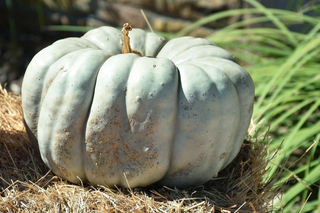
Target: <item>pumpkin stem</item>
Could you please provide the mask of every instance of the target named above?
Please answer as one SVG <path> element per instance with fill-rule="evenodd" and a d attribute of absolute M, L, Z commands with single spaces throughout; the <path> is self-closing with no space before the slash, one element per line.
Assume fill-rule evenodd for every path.
<path fill-rule="evenodd" d="M 127 35 L 130 33 L 128 32 L 132 30 L 131 24 L 129 23 L 125 23 L 123 26 L 121 33 L 122 31 L 122 37 L 123 45 L 122 52 L 123 54 L 130 53 L 134 53 L 140 55 L 142 57 L 144 56 L 138 51 L 131 48 L 130 43 L 130 37 Z"/>

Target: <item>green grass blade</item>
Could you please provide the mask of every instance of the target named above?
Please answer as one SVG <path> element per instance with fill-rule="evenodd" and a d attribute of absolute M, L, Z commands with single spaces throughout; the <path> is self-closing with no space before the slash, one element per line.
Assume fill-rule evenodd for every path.
<path fill-rule="evenodd" d="M 293 186 L 289 188 L 283 196 L 281 202 L 285 204 L 292 200 L 293 199 L 300 193 L 305 189 L 305 185 L 302 184 L 302 183 L 298 183 Z M 320 165 L 318 165 L 318 166 L 312 169 L 312 170 L 307 177 L 304 178 L 304 182 L 306 185 L 310 185 L 320 180 L 320 176 L 319 173 L 320 169 Z M 288 206 L 284 208 L 284 212 L 290 212 L 290 207 Z"/>
<path fill-rule="evenodd" d="M 266 104 L 274 102 L 277 97 L 278 97 L 280 93 L 295 73 L 296 72 L 306 63 L 314 57 L 320 54 L 320 48 L 317 49 L 301 58 L 291 69 L 287 71 L 285 75 L 277 85 L 277 87 L 274 91 L 272 95 L 266 103 Z M 320 42 L 320 36 L 319 38 L 319 44 Z"/>
<path fill-rule="evenodd" d="M 290 172 L 286 172 L 278 181 L 279 184 L 285 183 L 291 180 L 295 179 L 292 174 L 299 175 L 305 171 L 307 169 L 308 165 L 303 165 Z M 320 164 L 320 159 L 315 159 L 317 160 L 312 161 L 310 165 L 310 169 L 315 167 L 316 166 Z"/>
<path fill-rule="evenodd" d="M 282 115 L 275 120 L 273 120 L 270 126 L 270 130 L 272 130 L 277 127 L 280 123 L 284 122 L 288 117 L 302 108 L 308 105 L 316 100 L 316 98 L 312 99 L 307 99 L 300 103 L 296 105 L 285 111 L 286 110 L 280 111 L 283 112 Z M 263 117 L 268 120 L 269 117 L 265 117 Z M 270 117 L 273 117 L 274 115 L 273 116 L 270 112 L 271 116 Z M 273 114 L 277 114 L 279 113 L 275 113 Z M 277 106 L 276 109 L 278 108 Z"/>
<path fill-rule="evenodd" d="M 264 102 L 266 97 L 270 92 L 273 85 L 276 85 L 277 80 L 281 79 L 281 75 L 284 76 L 286 72 L 292 68 L 296 63 L 298 61 L 302 58 L 310 51 L 315 48 L 317 48 L 313 53 L 310 53 L 310 58 L 311 56 L 313 57 L 316 52 L 320 52 L 320 48 L 317 47 L 319 47 L 320 43 L 320 36 L 318 36 L 306 45 L 299 46 L 286 62 L 279 69 L 278 73 L 272 78 L 259 98 L 258 103 L 257 101 L 256 107 L 261 107 L 263 102 Z M 277 94 L 281 91 L 281 89 L 277 89 L 276 95 Z M 304 60 L 301 62 L 299 62 L 301 65 L 302 67 L 302 62 L 305 62 Z M 268 104 L 268 101 L 265 105 L 269 104 L 272 100 L 270 100 Z M 273 100 L 275 96 L 274 94 L 273 98 Z"/>
<path fill-rule="evenodd" d="M 180 36 L 181 36 L 185 35 L 198 28 L 202 26 L 221 19 L 229 17 L 238 15 L 253 14 L 264 14 L 264 11 L 260 11 L 256 8 L 246 8 L 244 9 L 237 9 L 219 12 L 208 16 L 201 19 L 195 22 L 182 30 L 175 35 Z M 269 11 L 276 16 L 282 15 L 287 16 L 292 16 L 291 20 L 296 20 L 297 23 L 305 22 L 309 23 L 313 25 L 318 24 L 320 20 L 319 17 L 313 17 L 305 15 L 295 12 L 278 9 L 274 9 L 268 8 Z"/>
<path fill-rule="evenodd" d="M 274 150 L 279 148 L 281 143 L 284 141 L 286 143 L 290 143 L 292 146 L 286 148 L 286 151 L 282 151 L 283 154 L 280 156 L 278 157 L 282 159 L 284 156 L 285 155 L 288 157 L 292 151 L 300 147 L 303 147 L 304 145 L 308 146 L 308 143 L 309 145 L 311 140 L 312 142 L 314 136 L 319 133 L 320 123 L 320 122 L 316 122 L 312 127 L 304 128 L 300 130 L 296 133 L 294 138 L 290 141 L 287 140 L 288 136 L 287 135 L 285 136 L 279 137 L 273 140 L 269 147 L 269 150 Z"/>
<path fill-rule="evenodd" d="M 244 0 L 249 3 L 255 7 L 260 11 L 266 15 L 275 25 L 276 26 L 283 31 L 283 32 L 288 38 L 291 43 L 295 46 L 298 44 L 298 41 L 294 36 L 289 30 L 279 19 L 273 12 L 262 5 L 262 4 L 255 0 Z"/>
<path fill-rule="evenodd" d="M 247 36 L 251 36 L 258 35 L 270 38 L 272 38 L 279 41 L 287 42 L 286 36 L 280 29 L 268 28 L 251 28 L 247 29 L 237 29 L 230 31 L 227 33 L 219 33 L 219 31 L 213 34 L 208 36 L 207 39 L 212 40 L 217 40 L 217 41 L 221 39 L 224 40 L 229 37 L 231 36 L 235 37 L 232 39 L 235 40 L 234 38 L 240 39 L 241 38 Z M 299 41 L 304 39 L 305 38 L 305 34 L 300 33 L 296 32 L 291 32 Z"/>
<path fill-rule="evenodd" d="M 290 55 L 291 52 L 273 48 L 273 47 L 262 46 L 258 45 L 254 45 L 237 43 L 230 43 L 218 42 L 219 46 L 226 47 L 234 47 L 238 48 L 247 49 L 255 51 L 258 51 L 264 54 L 269 55 L 283 56 L 287 56 Z"/>
<path fill-rule="evenodd" d="M 306 167 L 304 176 L 308 176 L 310 173 L 310 171 L 312 167 L 312 163 L 314 160 L 314 156 L 319 143 L 320 136 L 320 132 L 319 134 L 317 134 L 315 141 L 315 143 L 311 150 Z M 304 190 L 304 192 L 302 198 L 302 202 L 304 202 L 305 201 L 307 197 L 309 192 L 308 190 Z"/>

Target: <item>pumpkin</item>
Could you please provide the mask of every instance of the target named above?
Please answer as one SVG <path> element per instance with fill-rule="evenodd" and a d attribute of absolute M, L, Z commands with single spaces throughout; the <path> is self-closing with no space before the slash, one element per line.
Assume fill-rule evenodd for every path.
<path fill-rule="evenodd" d="M 127 187 L 142 187 L 155 183 L 172 187 L 182 188 L 202 184 L 213 178 L 234 159 L 239 151 L 247 132 L 253 110 L 254 88 L 253 82 L 249 74 L 237 64 L 235 57 L 229 52 L 202 38 L 184 37 L 173 39 L 167 42 L 164 38 L 154 33 L 146 32 L 140 29 L 133 29 L 126 23 L 122 31 L 115 28 L 106 26 L 90 30 L 80 38 L 68 38 L 59 40 L 37 53 L 30 63 L 25 74 L 22 87 L 22 104 L 25 123 L 29 137 L 38 149 L 45 164 L 56 174 L 73 183 L 88 182 L 94 185 L 101 185 Z"/>

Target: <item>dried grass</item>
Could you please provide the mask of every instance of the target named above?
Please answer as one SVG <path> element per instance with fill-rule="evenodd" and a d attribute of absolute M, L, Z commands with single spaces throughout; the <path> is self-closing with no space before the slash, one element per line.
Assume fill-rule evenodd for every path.
<path fill-rule="evenodd" d="M 61 179 L 46 168 L 41 159 L 33 149 L 25 131 L 22 114 L 21 99 L 20 95 L 10 94 L 0 87 L 0 208 L 0 212 L 58 212 L 62 211 L 73 212 L 199 212 L 272 212 L 272 202 L 278 192 L 272 180 L 273 176 L 263 183 L 262 179 L 266 176 L 268 160 L 267 146 L 263 140 L 253 142 L 248 140 L 245 141 L 237 158 L 225 169 L 219 173 L 219 177 L 203 185 L 182 190 L 153 186 L 135 189 L 112 189 L 103 186 L 95 187 L 88 185 L 75 185 Z"/>

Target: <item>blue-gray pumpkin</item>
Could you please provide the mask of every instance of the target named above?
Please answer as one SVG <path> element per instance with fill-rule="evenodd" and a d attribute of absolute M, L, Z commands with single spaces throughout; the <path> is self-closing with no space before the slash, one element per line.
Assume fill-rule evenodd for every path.
<path fill-rule="evenodd" d="M 131 48 L 141 53 L 122 53 L 123 38 L 120 30 L 112 27 L 102 27 L 88 31 L 82 38 L 68 38 L 57 41 L 41 51 L 32 59 L 25 74 L 22 89 L 22 103 L 25 122 L 31 140 L 38 148 L 45 164 L 56 174 L 74 183 L 87 181 L 94 185 L 101 185 L 127 187 L 142 187 L 155 183 L 182 188 L 202 184 L 214 177 L 236 157 L 245 138 L 252 114 L 254 95 L 254 86 L 250 75 L 237 64 L 232 54 L 204 38 L 184 37 L 173 39 L 167 42 L 163 37 L 138 29 L 133 29 L 129 34 Z"/>

